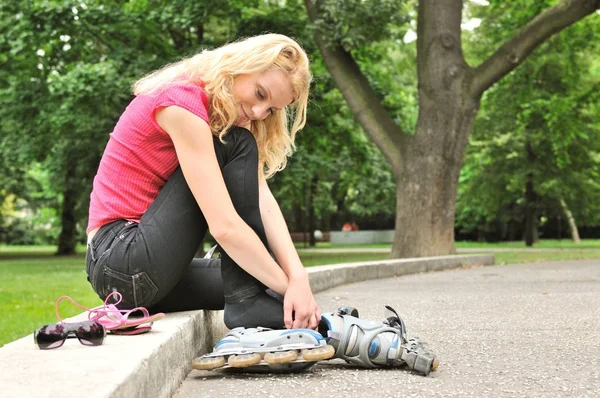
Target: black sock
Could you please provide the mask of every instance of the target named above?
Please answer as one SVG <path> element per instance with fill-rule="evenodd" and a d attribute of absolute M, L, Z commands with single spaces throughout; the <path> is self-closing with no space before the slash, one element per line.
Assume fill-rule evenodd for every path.
<path fill-rule="evenodd" d="M 238 327 L 252 328 L 253 327 L 263 327 L 275 329 L 281 329 L 285 328 L 283 317 L 283 302 L 269 295 L 265 291 L 254 296 L 233 304 L 225 303 L 224 308 L 224 319 L 226 326 L 230 329 Z"/>

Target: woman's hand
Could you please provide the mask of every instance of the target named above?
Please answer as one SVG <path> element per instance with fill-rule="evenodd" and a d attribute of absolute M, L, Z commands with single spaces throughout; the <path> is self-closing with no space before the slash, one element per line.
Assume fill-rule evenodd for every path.
<path fill-rule="evenodd" d="M 303 328 L 316 329 L 321 319 L 321 315 L 311 290 L 307 273 L 306 275 L 298 278 L 291 278 L 284 297 L 284 321 L 286 328 Z"/>

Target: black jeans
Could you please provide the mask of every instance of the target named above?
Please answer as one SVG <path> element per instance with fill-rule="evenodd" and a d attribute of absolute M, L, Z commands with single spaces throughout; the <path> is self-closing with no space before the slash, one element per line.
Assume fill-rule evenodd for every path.
<path fill-rule="evenodd" d="M 86 259 L 86 269 L 90 283 L 100 298 L 104 299 L 115 290 L 123 295 L 123 309 L 144 306 L 154 311 L 178 311 L 198 309 L 223 309 L 226 303 L 233 304 L 264 294 L 268 288 L 242 269 L 223 250 L 220 259 L 201 259 L 194 256 L 208 229 L 207 223 L 184 178 L 182 171 L 179 167 L 170 178 L 138 223 L 120 220 L 102 226 L 89 244 Z M 259 209 L 258 174 L 258 149 L 253 135 L 246 129 L 233 127 L 225 137 L 225 145 L 215 138 L 214 146 L 225 183 L 236 210 L 241 217 L 257 234 L 268 250 L 268 245 Z M 251 322 L 268 327 L 283 325 L 281 303 L 277 301 L 274 313 L 268 314 L 272 319 L 264 319 Z"/>

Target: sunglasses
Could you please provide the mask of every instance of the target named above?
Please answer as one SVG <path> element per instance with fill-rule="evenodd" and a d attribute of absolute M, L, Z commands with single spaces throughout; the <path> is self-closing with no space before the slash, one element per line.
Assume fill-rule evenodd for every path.
<path fill-rule="evenodd" d="M 102 344 L 106 335 L 106 331 L 103 325 L 97 322 L 91 321 L 84 321 L 73 323 L 60 323 L 42 326 L 34 332 L 34 341 L 40 349 L 45 350 L 53 349 L 61 347 L 67 338 L 77 337 L 81 344 L 88 346 L 97 346 Z"/>

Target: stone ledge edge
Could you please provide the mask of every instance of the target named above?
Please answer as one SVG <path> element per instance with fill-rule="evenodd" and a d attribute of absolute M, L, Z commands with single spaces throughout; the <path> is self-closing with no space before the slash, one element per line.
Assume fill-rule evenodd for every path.
<path fill-rule="evenodd" d="M 67 395 L 79 396 L 84 394 L 91 397 L 111 397 L 122 398 L 157 396 L 173 396 L 192 369 L 191 362 L 197 356 L 210 351 L 214 345 L 227 331 L 223 322 L 223 311 L 200 310 L 169 314 L 166 319 L 155 324 L 156 332 L 162 331 L 168 335 L 147 336 L 149 340 L 144 340 L 144 335 L 138 336 L 137 345 L 147 341 L 150 347 L 142 349 L 143 354 L 130 370 L 111 380 L 100 389 L 90 390 L 85 381 L 81 383 L 76 382 L 67 386 L 36 386 L 35 390 L 42 390 L 49 394 L 57 388 L 63 393 L 69 390 Z M 318 266 L 307 268 L 312 289 L 316 293 L 338 286 L 367 280 L 385 278 L 424 272 L 437 271 L 464 267 L 494 265 L 494 254 L 479 255 L 475 254 L 406 259 L 386 260 Z M 26 354 L 19 349 L 25 345 L 31 345 L 32 336 L 30 335 L 0 348 L 0 358 L 27 362 Z M 0 379 L 7 383 L 5 392 L 11 392 L 19 396 L 28 396 L 34 392 L 13 381 L 10 374 L 3 374 Z M 95 374 L 96 367 L 88 373 Z M 19 352 L 25 356 L 17 358 Z"/>
<path fill-rule="evenodd" d="M 311 288 L 314 294 L 338 286 L 367 280 L 387 278 L 398 276 L 425 272 L 438 271 L 465 267 L 494 265 L 494 254 L 473 254 L 471 255 L 456 255 L 405 259 L 381 260 L 365 262 L 358 262 L 308 267 Z M 164 391 L 165 395 L 171 396 L 176 392 L 186 375 L 192 370 L 191 365 L 192 359 L 203 353 L 211 351 L 214 344 L 221 338 L 224 333 L 222 325 L 218 325 L 213 322 L 210 326 L 220 328 L 220 331 L 214 330 L 207 331 L 207 335 L 211 336 L 213 340 L 209 342 L 204 339 L 202 348 L 197 344 L 198 340 L 195 340 L 197 350 L 185 364 L 184 377 L 178 382 L 168 384 L 177 386 L 174 390 Z M 193 346 L 194 339 L 189 342 L 185 341 L 184 346 Z M 223 317 L 222 311 L 213 311 L 218 313 L 221 321 Z M 198 317 L 204 317 L 203 311 L 199 311 Z M 114 397 L 127 397 L 127 395 L 114 395 Z"/>

